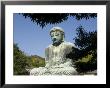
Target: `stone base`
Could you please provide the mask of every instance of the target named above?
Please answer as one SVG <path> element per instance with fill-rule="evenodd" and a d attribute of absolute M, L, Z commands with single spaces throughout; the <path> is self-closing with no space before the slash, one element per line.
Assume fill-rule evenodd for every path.
<path fill-rule="evenodd" d="M 34 68 L 30 71 L 30 75 L 36 75 L 34 76 L 43 75 L 77 75 L 78 74 L 76 70 L 72 67 L 61 67 L 63 68 L 59 67 L 51 68 L 40 67 L 38 68 Z"/>

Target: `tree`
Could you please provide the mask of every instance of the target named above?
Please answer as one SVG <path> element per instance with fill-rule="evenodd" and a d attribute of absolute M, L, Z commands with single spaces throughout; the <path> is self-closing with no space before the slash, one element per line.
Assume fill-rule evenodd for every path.
<path fill-rule="evenodd" d="M 28 66 L 27 60 L 28 56 L 27 58 L 24 53 L 20 50 L 17 44 L 14 44 L 14 75 L 28 75 L 28 72 L 26 70 L 26 66 Z"/>
<path fill-rule="evenodd" d="M 83 27 L 81 26 L 80 26 L 75 30 L 77 31 L 77 35 L 74 39 L 75 41 L 75 45 L 79 48 L 77 49 L 73 48 L 73 51 L 69 54 L 66 56 L 74 60 L 75 61 L 75 65 L 77 69 L 78 72 L 83 72 L 92 71 L 97 69 L 97 33 L 96 31 L 90 32 L 85 31 Z"/>
<path fill-rule="evenodd" d="M 32 56 L 28 56 L 23 53 L 25 52 L 22 52 L 19 48 L 17 44 L 14 44 L 14 75 L 29 75 L 28 69 L 30 69 L 40 67 L 42 66 L 43 68 L 45 65 L 45 59 L 36 55 Z"/>
<path fill-rule="evenodd" d="M 89 54 L 93 54 L 95 58 L 96 56 L 97 42 L 97 32 L 95 31 L 89 32 L 85 31 L 83 27 L 81 26 L 80 26 L 76 29 L 77 33 L 77 37 L 74 38 L 75 42 L 75 45 L 81 50 L 79 51 L 83 51 L 82 52 L 81 56 L 83 57 L 87 55 L 89 51 Z"/>
<path fill-rule="evenodd" d="M 93 18 L 97 17 L 97 13 L 22 13 L 22 14 L 25 18 L 29 17 L 31 20 L 32 21 L 36 23 L 38 24 L 36 25 L 39 25 L 43 28 L 44 27 L 48 24 L 58 24 L 67 20 L 69 16 L 74 17 L 78 20 L 82 19 L 86 19 Z"/>
<path fill-rule="evenodd" d="M 30 58 L 26 60 L 28 60 L 28 65 L 30 66 L 27 67 L 28 69 L 40 67 L 44 67 L 45 65 L 45 59 L 39 56 L 36 55 L 32 55 L 28 57 Z"/>

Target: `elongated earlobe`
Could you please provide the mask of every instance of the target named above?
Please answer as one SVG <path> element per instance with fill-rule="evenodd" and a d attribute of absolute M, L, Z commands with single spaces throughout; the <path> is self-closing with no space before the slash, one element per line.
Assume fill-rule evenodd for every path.
<path fill-rule="evenodd" d="M 64 41 L 65 37 L 64 33 L 63 35 L 62 33 L 63 38 L 62 41 Z"/>

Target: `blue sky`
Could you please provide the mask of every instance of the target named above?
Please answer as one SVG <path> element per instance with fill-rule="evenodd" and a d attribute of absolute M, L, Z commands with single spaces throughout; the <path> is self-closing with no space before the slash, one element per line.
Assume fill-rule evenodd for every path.
<path fill-rule="evenodd" d="M 65 41 L 67 41 L 73 43 L 74 43 L 74 40 L 73 39 L 76 35 L 76 28 L 80 26 L 81 25 L 83 26 L 85 30 L 90 31 L 97 30 L 97 18 L 91 18 L 88 20 L 83 19 L 79 21 L 72 17 L 68 17 L 70 18 L 68 20 L 56 25 L 48 25 L 42 29 L 42 27 L 41 27 L 35 23 L 30 20 L 30 18 L 26 18 L 23 16 L 17 13 L 14 13 L 13 17 L 14 19 L 14 28 L 13 26 L 14 33 L 13 31 L 14 35 L 14 43 L 17 43 L 20 49 L 27 55 L 37 55 L 43 57 L 45 57 L 45 49 L 48 45 L 52 43 L 49 33 L 50 29 L 55 26 L 58 26 L 64 29 L 65 33 Z"/>

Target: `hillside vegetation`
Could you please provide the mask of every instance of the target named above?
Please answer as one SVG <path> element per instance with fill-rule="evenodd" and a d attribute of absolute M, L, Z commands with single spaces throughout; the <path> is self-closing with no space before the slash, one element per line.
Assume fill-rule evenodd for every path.
<path fill-rule="evenodd" d="M 41 67 L 45 66 L 45 59 L 41 57 L 36 55 L 28 56 L 22 51 L 20 50 L 17 44 L 14 44 L 14 64 L 13 62 L 14 75 L 29 75 L 29 71 L 28 73 L 27 69 L 31 69 L 37 67 Z"/>

